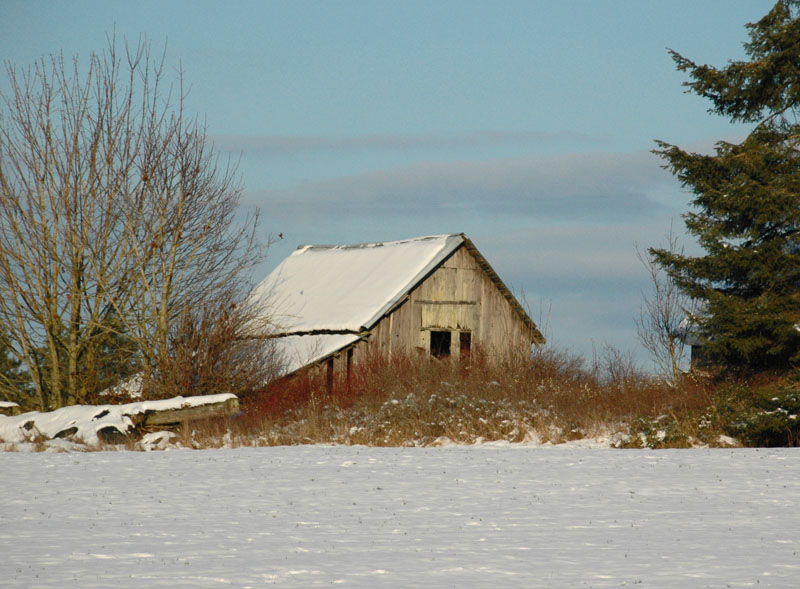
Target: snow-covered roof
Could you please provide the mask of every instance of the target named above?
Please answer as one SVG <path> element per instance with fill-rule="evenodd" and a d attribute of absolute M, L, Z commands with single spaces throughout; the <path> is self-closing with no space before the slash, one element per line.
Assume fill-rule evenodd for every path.
<path fill-rule="evenodd" d="M 464 242 L 462 234 L 448 234 L 423 237 L 391 242 L 328 246 L 301 246 L 287 258 L 254 289 L 251 299 L 267 306 L 271 321 L 279 332 L 286 335 L 343 333 L 358 334 L 370 329 L 420 281 Z"/>

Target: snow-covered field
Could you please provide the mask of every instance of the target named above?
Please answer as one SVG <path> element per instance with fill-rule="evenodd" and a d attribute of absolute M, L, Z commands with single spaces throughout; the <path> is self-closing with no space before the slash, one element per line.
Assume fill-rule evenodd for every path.
<path fill-rule="evenodd" d="M 192 451 L 138 452 L 0 453 L 0 587 L 256 587 L 270 584 L 301 587 L 336 585 L 367 587 L 610 587 L 639 584 L 651 587 L 799 586 L 800 582 L 800 451 L 786 449 L 617 450 L 483 445 L 424 449 L 310 446 Z"/>

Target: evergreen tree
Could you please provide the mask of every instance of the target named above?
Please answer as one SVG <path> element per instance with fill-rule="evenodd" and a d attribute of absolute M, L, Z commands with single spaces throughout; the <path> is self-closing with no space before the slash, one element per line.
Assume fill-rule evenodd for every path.
<path fill-rule="evenodd" d="M 713 155 L 691 153 L 659 140 L 657 152 L 684 186 L 693 192 L 692 210 L 683 216 L 689 233 L 695 236 L 705 252 L 703 256 L 691 256 L 660 249 L 649 251 L 685 292 L 705 305 L 706 313 L 695 318 L 702 330 L 709 358 L 723 365 L 751 370 L 781 368 L 800 363 L 800 156 L 800 125 L 797 117 L 800 112 L 800 0 L 780 0 L 759 22 L 747 25 L 750 41 L 744 45 L 749 60 L 729 62 L 725 68 L 699 65 L 673 51 L 671 55 L 680 71 L 688 72 L 691 79 L 683 85 L 712 102 L 711 113 L 727 117 L 733 122 L 752 123 L 754 128 L 741 143 L 717 142 Z"/>

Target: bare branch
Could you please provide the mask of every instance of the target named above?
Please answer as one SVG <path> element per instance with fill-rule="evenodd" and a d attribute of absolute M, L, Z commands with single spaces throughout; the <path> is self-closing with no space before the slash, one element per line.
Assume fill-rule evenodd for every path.
<path fill-rule="evenodd" d="M 643 251 L 636 247 L 637 256 L 647 271 L 651 287 L 650 294 L 643 293 L 643 302 L 639 315 L 636 319 L 637 333 L 641 344 L 649 352 L 657 370 L 670 379 L 675 380 L 681 375 L 685 352 L 685 344 L 679 336 L 678 329 L 681 321 L 694 310 L 694 301 L 682 291 L 658 264 L 654 256 L 648 251 Z M 666 238 L 668 252 L 683 253 L 671 228 Z"/>

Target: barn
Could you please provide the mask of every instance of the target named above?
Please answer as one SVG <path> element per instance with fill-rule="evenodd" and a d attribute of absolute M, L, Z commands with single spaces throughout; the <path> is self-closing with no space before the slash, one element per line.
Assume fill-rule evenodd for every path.
<path fill-rule="evenodd" d="M 544 343 L 544 338 L 526 311 L 470 240 L 463 234 L 446 234 L 379 243 L 300 246 L 254 289 L 250 299 L 268 317 L 271 326 L 268 336 L 274 340 L 287 374 L 312 365 L 327 367 L 328 375 L 349 373 L 355 364 L 372 352 L 395 353 L 417 353 L 440 358 L 465 358 L 477 345 L 490 359 L 530 353 L 532 344 Z"/>

